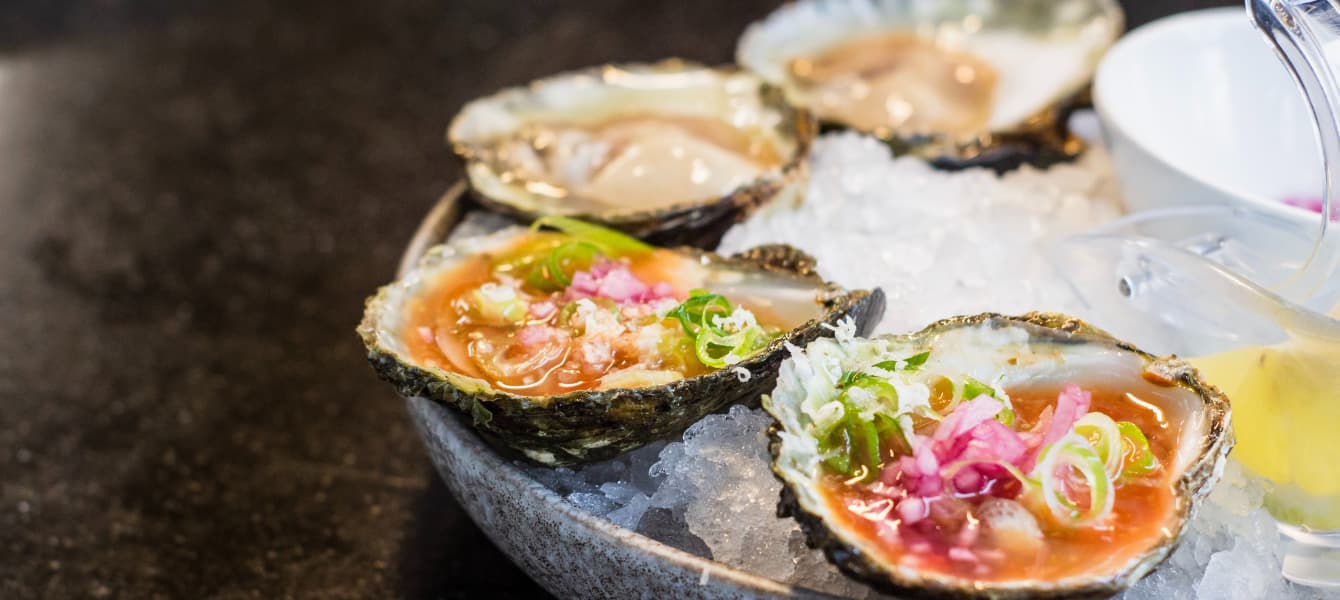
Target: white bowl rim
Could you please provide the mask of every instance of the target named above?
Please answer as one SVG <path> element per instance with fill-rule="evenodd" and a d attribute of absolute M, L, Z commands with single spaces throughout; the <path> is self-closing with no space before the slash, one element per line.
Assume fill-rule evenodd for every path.
<path fill-rule="evenodd" d="M 1149 45 L 1157 46 L 1170 36 L 1180 36 L 1185 29 L 1215 27 L 1222 28 L 1236 22 L 1251 26 L 1249 18 L 1241 7 L 1217 7 L 1180 13 L 1145 24 L 1126 34 L 1110 49 L 1097 70 L 1093 87 L 1094 108 L 1105 128 L 1114 130 L 1151 157 L 1198 184 L 1215 191 L 1226 197 L 1231 197 L 1276 216 L 1294 220 L 1316 221 L 1320 228 L 1319 214 L 1304 208 L 1292 206 L 1256 193 L 1231 188 L 1211 180 L 1169 157 L 1138 136 L 1132 134 L 1132 129 L 1121 122 L 1119 109 L 1114 111 L 1109 89 L 1116 84 L 1113 80 L 1112 65 L 1135 53 L 1133 48 Z"/>

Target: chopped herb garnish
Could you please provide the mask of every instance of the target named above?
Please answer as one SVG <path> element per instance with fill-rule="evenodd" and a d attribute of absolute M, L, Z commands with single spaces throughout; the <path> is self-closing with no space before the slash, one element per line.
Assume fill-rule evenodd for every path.
<path fill-rule="evenodd" d="M 926 351 L 901 360 L 893 360 L 876 363 L 874 366 L 886 371 L 896 371 L 900 370 L 907 371 L 916 371 L 921 366 L 925 364 L 930 356 L 930 351 Z M 902 363 L 902 368 L 897 367 Z"/>
<path fill-rule="evenodd" d="M 926 351 L 901 360 L 892 360 L 875 363 L 873 367 L 886 371 L 915 371 L 927 361 L 930 355 L 930 351 Z M 858 371 L 848 371 L 841 375 L 836 386 L 844 389 L 861 381 L 869 379 L 879 379 L 875 375 Z M 902 365 L 901 370 L 898 365 Z"/>

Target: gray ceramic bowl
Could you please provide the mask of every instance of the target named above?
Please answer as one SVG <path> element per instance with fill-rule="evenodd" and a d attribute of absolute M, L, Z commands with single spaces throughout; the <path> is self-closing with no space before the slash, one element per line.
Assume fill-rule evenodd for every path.
<path fill-rule="evenodd" d="M 432 460 L 448 488 L 486 535 L 529 575 L 550 592 L 562 598 L 808 598 L 829 596 L 789 586 L 678 550 L 580 510 L 538 482 L 486 445 L 455 411 L 421 398 L 408 398 L 409 413 L 426 444 Z M 444 241 L 464 213 L 463 183 L 451 188 L 426 217 L 403 256 L 398 273 L 403 275 L 429 247 Z"/>

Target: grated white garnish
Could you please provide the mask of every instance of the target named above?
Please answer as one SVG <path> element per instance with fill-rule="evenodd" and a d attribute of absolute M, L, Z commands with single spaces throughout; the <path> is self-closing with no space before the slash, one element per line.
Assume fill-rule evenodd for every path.
<path fill-rule="evenodd" d="M 736 306 L 729 316 L 714 315 L 711 317 L 713 321 L 713 325 L 728 332 L 738 332 L 750 327 L 756 327 L 758 324 L 756 319 L 752 312 L 741 306 Z"/>
<path fill-rule="evenodd" d="M 827 323 L 822 323 L 821 326 L 833 332 L 835 339 L 841 342 L 849 341 L 855 338 L 856 334 L 856 326 L 853 319 L 849 316 L 845 316 L 840 319 L 836 325 L 831 325 Z"/>
<path fill-rule="evenodd" d="M 743 367 L 736 366 L 731 368 L 732 371 L 740 382 L 747 382 L 751 380 L 752 374 L 749 370 Z"/>
<path fill-rule="evenodd" d="M 658 323 L 654 323 L 643 327 L 637 331 L 635 344 L 638 352 L 645 362 L 646 358 L 659 357 L 659 350 L 662 338 L 666 336 L 667 332 L 665 327 Z"/>

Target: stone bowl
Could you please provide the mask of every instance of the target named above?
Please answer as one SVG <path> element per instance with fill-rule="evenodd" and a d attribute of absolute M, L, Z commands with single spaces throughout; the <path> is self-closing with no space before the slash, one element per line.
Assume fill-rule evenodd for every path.
<path fill-rule="evenodd" d="M 490 540 L 545 589 L 561 598 L 825 598 L 830 596 L 777 582 L 676 549 L 581 510 L 529 476 L 510 459 L 491 449 L 455 411 L 422 398 L 407 398 L 408 412 L 428 449 L 432 462 L 454 497 Z M 452 187 L 425 218 L 403 255 L 397 276 L 404 274 L 429 247 L 444 241 L 466 212 L 463 182 Z"/>

